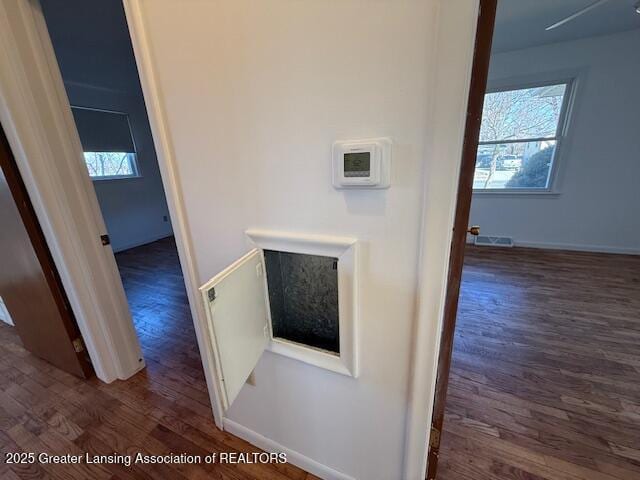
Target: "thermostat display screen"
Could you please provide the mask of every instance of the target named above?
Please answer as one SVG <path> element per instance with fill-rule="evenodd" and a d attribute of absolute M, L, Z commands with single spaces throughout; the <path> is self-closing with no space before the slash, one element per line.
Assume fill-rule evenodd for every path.
<path fill-rule="evenodd" d="M 370 175 L 371 152 L 357 152 L 355 153 L 344 153 L 344 177 L 369 177 Z"/>

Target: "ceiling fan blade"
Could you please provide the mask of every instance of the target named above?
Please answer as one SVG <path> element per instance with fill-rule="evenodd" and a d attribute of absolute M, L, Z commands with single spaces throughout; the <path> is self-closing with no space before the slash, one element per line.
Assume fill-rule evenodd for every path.
<path fill-rule="evenodd" d="M 571 21 L 595 8 L 596 8 L 604 4 L 609 2 L 611 0 L 597 0 L 591 4 L 586 7 L 563 19 L 545 28 L 546 31 L 552 30 Z"/>

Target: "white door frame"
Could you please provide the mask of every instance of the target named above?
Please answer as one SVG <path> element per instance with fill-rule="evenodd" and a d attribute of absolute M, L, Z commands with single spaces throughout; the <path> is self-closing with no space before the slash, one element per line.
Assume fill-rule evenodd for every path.
<path fill-rule="evenodd" d="M 57 265 L 99 378 L 108 381 L 129 376 L 136 371 L 132 359 L 139 356 L 139 347 L 126 306 L 126 302 L 111 250 L 99 244 L 99 237 L 105 230 L 92 186 L 81 168 L 81 148 L 49 37 L 37 0 L 2 0 L 0 9 L 0 117 Z M 474 41 L 479 0 L 467 1 L 438 0 L 438 28 L 435 33 L 435 58 L 431 92 L 437 92 L 430 104 L 431 130 L 425 133 L 430 147 L 428 155 L 443 161 L 432 163 L 425 173 L 417 314 L 407 419 L 403 479 L 425 478 L 426 450 L 433 399 L 452 228 L 442 229 L 443 225 L 453 226 Z M 123 0 L 177 246 L 216 425 L 223 428 L 223 412 L 205 311 L 198 292 L 200 280 L 194 255 L 175 157 L 143 17 L 141 0 Z"/>
<path fill-rule="evenodd" d="M 163 106 L 161 94 L 152 62 L 152 56 L 139 0 L 123 0 L 124 7 L 153 138 L 162 179 L 173 228 L 195 330 L 216 426 L 223 430 L 224 411 L 222 401 L 222 392 L 218 390 L 220 385 L 205 308 L 200 295 L 199 287 L 201 283 L 198 272 L 180 184 L 176 160 Z"/>
<path fill-rule="evenodd" d="M 451 246 L 458 192 L 458 182 L 461 165 L 474 51 L 480 0 L 440 0 L 438 14 L 438 26 L 435 43 L 436 55 L 432 90 L 437 93 L 432 101 L 430 115 L 432 125 L 428 137 L 430 148 L 428 154 L 430 158 L 438 160 L 430 171 L 425 172 L 418 290 L 417 294 L 418 308 L 414 331 L 414 343 L 412 349 L 412 369 L 408 409 L 405 432 L 404 479 L 424 479 L 426 475 L 428 444 L 434 400 L 441 334 L 443 323 Z"/>
<path fill-rule="evenodd" d="M 97 376 L 105 382 L 129 378 L 145 365 L 111 247 L 102 245 L 100 236 L 106 231 L 93 186 L 86 172 L 81 146 L 53 49 L 39 3 L 34 0 L 2 0 L 0 6 L 0 119 L 60 276 Z"/>

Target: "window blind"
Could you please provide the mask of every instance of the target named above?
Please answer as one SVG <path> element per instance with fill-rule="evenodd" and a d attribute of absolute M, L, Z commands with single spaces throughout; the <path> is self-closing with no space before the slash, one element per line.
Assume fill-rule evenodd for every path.
<path fill-rule="evenodd" d="M 135 153 L 135 148 L 131 133 L 129 122 L 128 115 L 120 113 L 108 112 L 76 107 L 71 107 L 79 135 L 83 148 L 84 152 L 116 152 Z"/>

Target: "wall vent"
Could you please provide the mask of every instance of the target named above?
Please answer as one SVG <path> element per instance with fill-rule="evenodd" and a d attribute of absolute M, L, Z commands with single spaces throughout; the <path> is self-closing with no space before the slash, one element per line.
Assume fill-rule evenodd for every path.
<path fill-rule="evenodd" d="M 513 247 L 514 243 L 512 237 L 496 236 L 479 235 L 475 237 L 474 244 L 478 246 L 484 246 L 507 247 Z"/>

